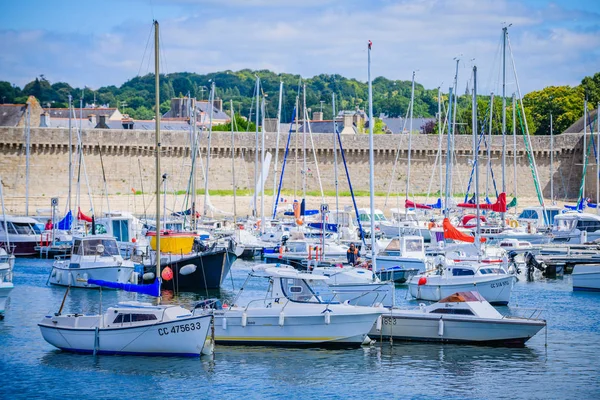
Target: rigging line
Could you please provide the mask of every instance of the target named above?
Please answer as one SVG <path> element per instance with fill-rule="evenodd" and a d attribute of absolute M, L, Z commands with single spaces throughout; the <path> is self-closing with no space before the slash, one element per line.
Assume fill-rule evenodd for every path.
<path fill-rule="evenodd" d="M 403 133 L 405 129 L 410 109 L 410 104 L 407 110 L 402 130 L 399 134 L 400 138 L 396 151 L 396 156 L 393 167 L 392 172 L 390 176 L 390 182 L 388 185 L 388 190 L 386 194 L 386 198 L 384 202 L 384 209 L 387 205 L 389 196 L 393 183 L 396 171 L 397 164 L 399 159 L 400 151 L 404 136 Z"/>
<path fill-rule="evenodd" d="M 143 56 L 140 62 L 140 66 L 138 70 L 137 76 L 139 77 L 140 75 L 144 60 L 145 59 L 151 36 L 152 38 L 152 33 L 154 29 L 154 24 L 151 24 L 145 49 L 143 55 Z"/>

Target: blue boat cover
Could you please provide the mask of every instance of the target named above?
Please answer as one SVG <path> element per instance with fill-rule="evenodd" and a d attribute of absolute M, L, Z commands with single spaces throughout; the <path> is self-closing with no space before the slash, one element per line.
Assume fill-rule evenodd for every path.
<path fill-rule="evenodd" d="M 128 283 L 123 283 L 92 279 L 88 279 L 87 283 L 95 285 L 115 289 L 121 289 L 130 292 L 134 292 L 148 295 L 156 297 L 160 297 L 160 281 L 156 278 L 153 284 L 141 285 L 134 284 Z"/>
<path fill-rule="evenodd" d="M 62 230 L 70 230 L 72 226 L 73 218 L 72 212 L 69 210 L 65 217 L 57 223 L 57 229 Z"/>

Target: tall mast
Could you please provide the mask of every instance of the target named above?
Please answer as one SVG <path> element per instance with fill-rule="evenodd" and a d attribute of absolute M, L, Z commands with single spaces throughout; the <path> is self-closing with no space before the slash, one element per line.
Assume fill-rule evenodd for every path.
<path fill-rule="evenodd" d="M 584 109 L 583 120 L 584 124 L 583 141 L 583 165 L 582 182 L 581 199 L 578 200 L 583 200 L 585 197 L 585 187 L 587 160 L 587 97 L 584 102 Z"/>
<path fill-rule="evenodd" d="M 209 96 L 209 104 L 210 108 L 209 119 L 209 131 L 207 145 L 207 157 L 205 175 L 204 209 L 203 212 L 205 218 L 207 216 L 207 212 L 209 200 L 209 190 L 208 186 L 209 178 L 209 172 L 211 153 L 211 142 L 213 123 L 214 104 L 215 90 L 215 83 L 213 80 L 211 87 L 211 92 Z"/>
<path fill-rule="evenodd" d="M 506 160 L 506 43 L 507 27 L 503 27 L 503 34 L 502 77 L 502 193 L 506 193 L 506 180 L 505 176 Z M 501 223 L 503 227 L 506 225 L 505 212 L 501 212 Z"/>
<path fill-rule="evenodd" d="M 31 105 L 28 100 L 26 111 L 26 186 L 25 191 L 26 189 L 25 204 L 25 215 L 29 217 L 29 187 L 30 165 L 30 139 Z"/>
<path fill-rule="evenodd" d="M 600 155 L 600 101 L 597 106 L 597 112 L 596 116 L 597 126 L 597 130 L 596 153 L 596 174 L 595 178 L 596 188 L 596 208 L 597 214 L 600 214 Z"/>
<path fill-rule="evenodd" d="M 415 71 L 413 71 L 412 76 L 411 96 L 410 105 L 410 120 L 409 124 L 408 145 L 408 159 L 406 184 L 405 203 L 408 199 L 409 195 L 410 175 L 411 169 L 412 134 L 413 122 L 414 95 L 415 77 Z M 405 217 L 409 211 L 405 206 Z M 374 122 L 370 120 L 369 126 L 371 126 Z"/>
<path fill-rule="evenodd" d="M 276 140 L 275 159 L 274 163 L 273 186 L 273 210 L 277 201 L 277 187 L 278 165 L 279 146 L 280 136 L 280 131 L 281 115 L 282 103 L 283 85 L 283 81 L 280 81 L 278 106 L 276 131 Z"/>
<path fill-rule="evenodd" d="M 452 119 L 452 125 L 453 123 L 452 131 L 452 135 L 454 135 L 456 131 L 457 112 L 458 84 L 458 74 L 460 58 L 456 58 L 456 68 L 454 80 L 454 86 L 453 90 L 454 96 L 454 105 Z M 452 137 L 450 152 L 448 155 L 450 158 L 451 165 L 454 160 L 454 147 L 455 143 Z M 451 174 L 450 179 L 450 184 L 449 189 L 451 194 L 453 189 L 453 177 Z"/>
<path fill-rule="evenodd" d="M 265 219 L 264 200 L 266 177 L 263 176 L 265 169 L 264 163 L 265 157 L 265 98 L 263 95 L 262 100 L 261 108 L 262 124 L 262 130 L 261 141 L 262 139 L 261 148 L 261 163 L 260 161 L 261 169 L 260 177 L 261 197 L 261 202 L 260 206 L 261 212 L 261 219 L 260 230 L 263 235 L 265 231 Z"/>
<path fill-rule="evenodd" d="M 449 98 L 448 121 L 447 143 L 446 158 L 446 170 L 445 189 L 444 212 L 444 217 L 449 218 L 450 214 L 449 203 L 451 187 L 452 163 L 452 130 L 453 126 L 452 121 L 453 90 L 451 86 L 449 89 Z"/>
<path fill-rule="evenodd" d="M 68 151 L 69 163 L 68 191 L 67 208 L 67 212 L 71 210 L 72 185 L 73 175 L 72 149 L 72 113 L 71 115 L 72 107 L 72 97 L 69 93 L 68 97 L 69 111 L 69 142 Z"/>
<path fill-rule="evenodd" d="M 372 271 L 376 271 L 375 237 L 374 204 L 374 150 L 373 127 L 374 123 L 373 114 L 372 86 L 371 77 L 371 52 L 372 42 L 369 40 L 368 47 L 368 94 L 369 116 L 369 165 L 370 177 L 369 181 L 370 193 L 370 209 L 371 237 L 371 249 Z"/>
<path fill-rule="evenodd" d="M 307 171 L 306 148 L 306 127 L 307 123 L 306 122 L 307 118 L 306 103 L 306 83 L 303 86 L 303 127 L 302 131 L 303 135 L 303 148 L 302 153 L 303 157 L 302 178 L 302 190 L 303 196 L 302 194 L 303 201 L 306 197 L 306 183 Z M 302 214 L 302 218 L 304 221 L 304 217 Z"/>
<path fill-rule="evenodd" d="M 339 238 L 339 219 L 340 215 L 339 202 L 338 169 L 337 171 L 337 129 L 336 116 L 335 97 L 335 93 L 332 93 L 332 100 L 333 132 L 333 140 L 334 162 L 334 181 L 336 201 L 336 219 L 335 217 L 336 225 L 336 232 L 338 232 L 337 238 Z"/>
<path fill-rule="evenodd" d="M 231 141 L 232 163 L 232 173 L 233 195 L 233 215 L 234 227 L 236 224 L 236 218 L 237 214 L 236 205 L 236 186 L 235 163 L 235 139 L 234 128 L 235 114 L 233 106 L 233 102 L 230 98 L 231 120 Z"/>
<path fill-rule="evenodd" d="M 255 89 L 256 95 L 256 105 L 255 128 L 255 158 L 254 179 L 254 183 L 253 206 L 252 215 L 257 218 L 257 194 L 256 192 L 258 180 L 258 175 L 259 161 L 258 157 L 259 145 L 259 134 L 258 130 L 259 122 L 259 89 L 260 81 L 258 76 L 256 76 L 256 85 Z"/>
<path fill-rule="evenodd" d="M 196 173 L 197 169 L 196 165 L 197 161 L 198 145 L 196 119 L 196 112 L 195 97 L 193 100 L 190 95 L 189 111 L 191 126 L 192 124 L 191 147 L 191 166 L 192 164 L 191 173 L 191 196 L 192 200 L 191 205 L 191 214 L 192 228 L 194 231 L 197 227 L 196 210 Z"/>
<path fill-rule="evenodd" d="M 489 198 L 489 188 L 491 169 L 491 156 L 492 134 L 492 128 L 493 112 L 494 94 L 492 91 L 490 102 L 490 109 L 489 126 L 488 135 L 487 156 L 486 179 L 486 186 L 485 190 L 486 200 Z"/>
<path fill-rule="evenodd" d="M 512 98 L 512 108 L 513 130 L 513 173 L 514 197 L 518 199 L 517 192 L 517 145 L 516 132 L 517 128 L 516 113 L 516 109 L 517 105 L 516 100 L 516 95 L 517 94 L 513 93 Z M 518 200 L 517 202 L 517 206 L 515 206 L 515 212 L 518 205 Z"/>
<path fill-rule="evenodd" d="M 442 143 L 442 135 L 441 110 L 441 86 L 438 89 L 438 132 L 439 136 L 438 145 L 439 169 L 439 195 L 441 199 L 443 184 L 443 180 L 442 157 L 442 153 L 441 149 Z"/>
<path fill-rule="evenodd" d="M 480 218 L 479 195 L 479 177 L 477 139 L 478 134 L 477 133 L 477 67 L 473 66 L 473 109 L 472 116 L 473 158 L 475 173 L 475 193 L 476 215 L 476 225 L 475 240 L 478 251 L 478 262 L 481 255 L 480 228 Z M 492 98 L 493 100 L 493 93 Z"/>
<path fill-rule="evenodd" d="M 554 172 L 553 158 L 554 154 L 554 148 L 553 125 L 553 116 L 551 112 L 550 117 L 550 187 L 551 201 L 553 204 L 554 200 L 554 191 L 553 184 L 554 178 L 553 180 Z"/>
<path fill-rule="evenodd" d="M 161 227 L 160 214 L 161 210 L 160 205 L 160 193 L 161 175 L 160 158 L 161 154 L 160 121 L 160 99 L 159 60 L 159 26 L 158 21 L 154 20 L 155 34 L 155 101 L 155 147 L 156 151 L 155 158 L 155 167 L 156 191 L 155 195 L 156 199 L 156 277 L 160 278 L 160 268 L 161 250 L 160 245 Z"/>

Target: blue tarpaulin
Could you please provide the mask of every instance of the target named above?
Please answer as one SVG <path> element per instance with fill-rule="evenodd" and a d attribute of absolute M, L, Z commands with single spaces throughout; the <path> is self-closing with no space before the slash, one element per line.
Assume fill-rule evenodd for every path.
<path fill-rule="evenodd" d="M 104 287 L 115 289 L 121 289 L 130 292 L 134 292 L 148 295 L 156 297 L 160 297 L 160 283 L 158 279 L 155 279 L 154 284 L 140 285 L 128 283 L 123 283 L 92 279 L 88 279 L 88 284 L 91 284 Z"/>

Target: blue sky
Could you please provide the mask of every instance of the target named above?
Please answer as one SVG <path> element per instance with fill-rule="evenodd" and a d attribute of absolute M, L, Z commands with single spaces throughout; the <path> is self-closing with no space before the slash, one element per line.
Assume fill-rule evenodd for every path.
<path fill-rule="evenodd" d="M 366 41 L 373 40 L 372 75 L 409 81 L 413 69 L 417 71 L 417 81 L 429 88 L 441 86 L 446 90 L 454 78 L 455 57 L 459 57 L 459 87 L 466 85 L 473 64 L 478 65 L 480 93 L 500 90 L 500 46 L 502 25 L 510 22 L 509 36 L 522 94 L 551 85 L 577 85 L 583 77 L 600 71 L 600 0 L 418 0 L 414 1 L 388 0 L 198 0 L 44 1 L 0 2 L 0 79 L 22 86 L 42 73 L 52 82 L 66 81 L 75 86 L 99 87 L 109 85 L 119 85 L 131 77 L 151 71 L 146 46 L 153 18 L 160 21 L 163 58 L 162 70 L 168 73 L 184 71 L 203 73 L 228 69 L 268 69 L 310 77 L 323 73 L 336 73 L 366 81 Z M 516 80 L 509 63 L 507 89 L 509 93 L 516 90 Z"/>

